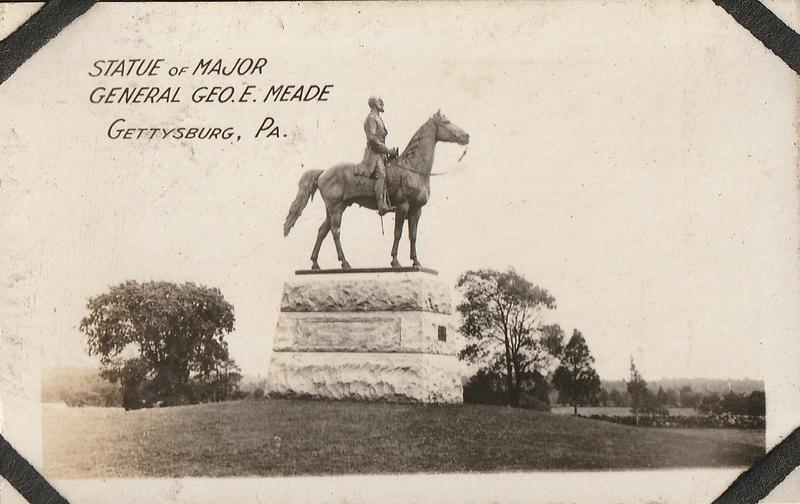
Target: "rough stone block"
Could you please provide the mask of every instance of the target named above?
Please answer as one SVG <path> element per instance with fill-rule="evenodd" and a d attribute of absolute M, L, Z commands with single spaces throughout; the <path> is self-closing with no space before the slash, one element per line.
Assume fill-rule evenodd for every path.
<path fill-rule="evenodd" d="M 401 402 L 443 403 L 462 403 L 463 395 L 457 359 L 453 356 L 416 353 L 367 353 L 274 352 L 268 377 L 268 393 L 274 397 L 296 397 L 322 399 L 338 399 Z"/>
<path fill-rule="evenodd" d="M 281 305 L 281 312 L 380 311 L 427 311 L 446 314 L 452 313 L 450 290 L 434 276 L 423 273 L 402 273 L 398 274 L 352 275 L 327 275 L 323 278 L 307 275 L 299 276 L 285 284 Z"/>

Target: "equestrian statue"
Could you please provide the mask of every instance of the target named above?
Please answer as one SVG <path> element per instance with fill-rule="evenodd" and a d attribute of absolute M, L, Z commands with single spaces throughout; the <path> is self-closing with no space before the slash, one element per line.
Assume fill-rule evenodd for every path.
<path fill-rule="evenodd" d="M 383 100 L 377 97 L 371 97 L 368 102 L 371 110 L 364 123 L 367 143 L 362 163 L 341 163 L 324 170 L 308 170 L 300 178 L 297 195 L 292 204 L 284 223 L 284 235 L 286 237 L 317 189 L 325 204 L 326 216 L 318 231 L 316 242 L 311 255 L 312 269 L 319 270 L 318 257 L 322 243 L 328 233 L 332 233 L 337 253 L 342 269 L 350 269 L 340 241 L 340 230 L 344 210 L 353 203 L 378 211 L 381 216 L 390 211 L 395 213 L 394 238 L 391 254 L 393 269 L 402 267 L 397 258 L 398 248 L 405 220 L 409 223 L 410 258 L 415 268 L 421 267 L 416 251 L 416 235 L 422 207 L 426 204 L 430 195 L 430 180 L 436 143 L 440 141 L 468 145 L 470 136 L 438 111 L 417 130 L 402 153 L 387 147 L 385 141 L 388 132 L 379 114 L 385 110 Z"/>

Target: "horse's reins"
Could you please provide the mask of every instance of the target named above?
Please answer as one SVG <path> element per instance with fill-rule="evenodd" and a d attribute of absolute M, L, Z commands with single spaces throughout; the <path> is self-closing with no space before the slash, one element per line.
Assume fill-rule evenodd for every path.
<path fill-rule="evenodd" d="M 395 163 L 394 162 L 393 166 L 416 173 L 421 175 L 428 176 L 435 176 L 444 175 L 450 172 L 436 172 L 426 173 L 415 169 L 403 164 Z M 461 161 L 465 156 L 467 152 L 467 148 L 466 146 L 463 152 L 457 161 L 457 162 L 461 162 Z"/>

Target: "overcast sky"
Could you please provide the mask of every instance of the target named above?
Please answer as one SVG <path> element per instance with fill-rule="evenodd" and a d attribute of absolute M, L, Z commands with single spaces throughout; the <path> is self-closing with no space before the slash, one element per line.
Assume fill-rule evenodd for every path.
<path fill-rule="evenodd" d="M 404 147 L 416 128 L 438 109 L 472 136 L 468 149 L 451 144 L 438 145 L 434 170 L 449 173 L 431 180 L 431 199 L 422 216 L 418 246 L 421 261 L 451 284 L 466 269 L 512 267 L 553 294 L 559 305 L 554 317 L 570 335 L 574 327 L 584 332 L 602 378 L 625 378 L 632 355 L 645 377 L 763 377 L 762 338 L 797 328 L 795 149 L 792 122 L 796 76 L 713 4 L 585 5 L 578 11 L 558 2 L 454 9 L 445 5 L 274 6 L 98 4 L 39 52 L 0 89 L 0 128 L 10 189 L 24 195 L 12 223 L 25 233 L 10 246 L 26 259 L 34 301 L 34 323 L 43 342 L 45 365 L 87 364 L 84 339 L 77 328 L 88 298 L 125 279 L 188 281 L 219 287 L 236 309 L 236 332 L 229 337 L 232 355 L 248 374 L 266 373 L 283 281 L 305 266 L 324 210 L 320 199 L 311 203 L 288 238 L 282 238 L 281 226 L 303 170 L 359 160 L 365 146 L 362 125 L 370 94 L 383 96 L 389 145 Z M 94 59 L 159 57 L 168 65 L 193 65 L 200 58 L 268 57 L 264 75 L 248 77 L 200 77 L 90 78 Z M 192 104 L 187 91 L 200 85 L 334 84 L 328 103 Z M 391 236 L 383 236 L 375 213 L 353 207 L 345 214 L 342 241 L 352 266 L 388 266 Z M 104 136 L 109 123 L 122 116 L 132 127 L 234 126 L 242 141 L 112 141 Z M 183 104 L 91 105 L 87 97 L 94 86 L 182 86 Z M 265 115 L 275 117 L 285 139 L 256 141 L 252 137 Z M 337 267 L 332 241 L 324 243 L 321 266 Z M 216 9 L 220 16 L 187 16 L 187 11 Z M 408 244 L 403 238 L 400 261 L 408 265 Z"/>

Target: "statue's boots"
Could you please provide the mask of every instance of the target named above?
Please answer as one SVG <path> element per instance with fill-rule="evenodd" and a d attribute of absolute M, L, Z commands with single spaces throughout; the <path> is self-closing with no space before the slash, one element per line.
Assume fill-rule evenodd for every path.
<path fill-rule="evenodd" d="M 375 182 L 375 186 L 376 202 L 378 211 L 381 216 L 385 215 L 386 213 L 395 211 L 395 207 L 390 206 L 388 196 L 386 189 L 385 177 L 378 175 Z"/>

